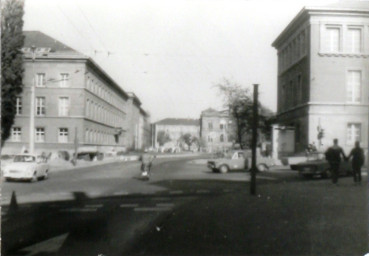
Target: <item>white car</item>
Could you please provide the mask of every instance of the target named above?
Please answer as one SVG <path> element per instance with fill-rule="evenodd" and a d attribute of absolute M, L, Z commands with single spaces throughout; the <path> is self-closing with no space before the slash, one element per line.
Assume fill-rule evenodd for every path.
<path fill-rule="evenodd" d="M 49 174 L 49 165 L 47 162 L 47 158 L 41 156 L 37 156 L 28 154 L 24 154 L 20 155 L 15 155 L 13 162 L 4 167 L 3 175 L 6 181 L 13 179 L 26 180 L 30 180 L 28 181 L 34 182 L 40 179 L 47 179 Z"/>

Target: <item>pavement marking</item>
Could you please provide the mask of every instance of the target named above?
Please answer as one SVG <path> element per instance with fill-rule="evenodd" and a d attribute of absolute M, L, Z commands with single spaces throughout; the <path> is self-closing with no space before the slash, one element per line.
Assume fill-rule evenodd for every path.
<path fill-rule="evenodd" d="M 172 207 L 175 205 L 172 203 L 160 203 L 156 204 L 157 206 L 158 207 L 165 207 L 163 208 L 168 207 Z"/>
<path fill-rule="evenodd" d="M 140 208 L 135 208 L 134 211 L 139 212 L 152 212 L 150 211 L 158 212 L 165 211 L 169 211 L 172 209 L 169 207 L 142 207 Z"/>
<path fill-rule="evenodd" d="M 183 191 L 181 190 L 177 190 L 179 191 L 170 191 L 169 194 L 183 194 Z"/>
<path fill-rule="evenodd" d="M 138 204 L 121 204 L 120 207 L 123 208 L 134 208 L 138 206 Z"/>
<path fill-rule="evenodd" d="M 61 235 L 60 235 L 43 241 L 27 247 L 23 248 L 24 251 L 28 252 L 27 256 L 40 255 L 50 254 L 53 255 L 58 252 L 63 245 L 69 234 L 70 233 L 66 233 Z"/>
<path fill-rule="evenodd" d="M 125 191 L 117 191 L 119 192 L 114 192 L 113 195 L 129 195 L 129 192 Z"/>
<path fill-rule="evenodd" d="M 62 209 L 59 211 L 64 212 L 96 212 L 97 210 L 97 208 L 71 208 L 69 209 Z"/>
<path fill-rule="evenodd" d="M 103 204 L 98 204 L 92 205 L 94 204 L 90 205 L 85 205 L 85 207 L 90 208 L 99 208 L 103 207 Z"/>

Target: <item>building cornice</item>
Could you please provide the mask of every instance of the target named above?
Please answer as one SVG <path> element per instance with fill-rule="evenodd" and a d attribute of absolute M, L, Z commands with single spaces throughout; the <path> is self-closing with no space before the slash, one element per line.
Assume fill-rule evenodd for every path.
<path fill-rule="evenodd" d="M 272 44 L 274 48 L 278 49 L 282 42 L 292 34 L 302 23 L 306 21 L 312 16 L 318 16 L 316 15 L 325 16 L 345 16 L 354 17 L 352 16 L 361 17 L 365 16 L 369 17 L 369 9 L 356 9 L 352 8 L 324 7 L 304 7 L 287 26 L 279 35 Z"/>

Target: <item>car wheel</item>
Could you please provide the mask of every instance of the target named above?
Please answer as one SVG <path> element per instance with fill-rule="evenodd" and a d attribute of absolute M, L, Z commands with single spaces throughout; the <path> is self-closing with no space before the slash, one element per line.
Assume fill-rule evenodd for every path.
<path fill-rule="evenodd" d="M 258 163 L 257 168 L 259 171 L 259 172 L 263 172 L 267 170 L 268 169 L 266 165 L 264 164 L 259 164 Z"/>
<path fill-rule="evenodd" d="M 46 170 L 44 175 L 43 178 L 44 180 L 48 179 L 49 175 L 48 170 Z"/>
<path fill-rule="evenodd" d="M 332 173 L 330 169 L 329 168 L 325 170 L 322 176 L 325 178 L 331 178 L 332 177 Z"/>
<path fill-rule="evenodd" d="M 220 173 L 226 173 L 230 170 L 229 169 L 227 165 L 223 165 L 219 167 L 219 169 Z"/>
<path fill-rule="evenodd" d="M 38 181 L 37 172 L 34 172 L 32 177 L 30 181 L 33 183 L 33 182 L 37 182 Z"/>

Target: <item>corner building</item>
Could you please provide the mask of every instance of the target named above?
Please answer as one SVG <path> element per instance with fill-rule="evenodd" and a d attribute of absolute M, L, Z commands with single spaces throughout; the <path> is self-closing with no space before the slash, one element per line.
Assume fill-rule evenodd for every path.
<path fill-rule="evenodd" d="M 324 150 L 331 145 L 334 138 L 338 138 L 340 144 L 348 154 L 355 141 L 360 141 L 363 147 L 368 147 L 369 87 L 369 1 L 345 1 L 322 7 L 304 7 L 272 44 L 278 50 L 278 93 L 277 120 L 273 128 L 273 151 L 276 157 L 289 155 L 304 151 L 308 144 L 314 142 L 320 150 Z M 323 130 L 323 138 L 319 139 L 317 134 Z"/>
<path fill-rule="evenodd" d="M 11 132 L 11 136 L 5 143 L 2 153 L 7 154 L 20 153 L 21 149 L 29 148 L 31 87 L 35 82 L 35 153 L 54 152 L 60 150 L 74 151 L 74 140 L 78 138 L 79 150 L 96 150 L 102 152 L 113 150 L 123 150 L 128 146 L 127 129 L 127 110 L 129 102 L 129 95 L 101 68 L 91 59 L 58 41 L 38 31 L 26 31 L 25 35 L 24 54 L 24 75 L 23 80 L 24 88 L 22 93 L 17 98 L 16 110 L 17 114 Z M 36 53 L 34 61 L 32 59 L 31 45 L 36 47 Z"/>

